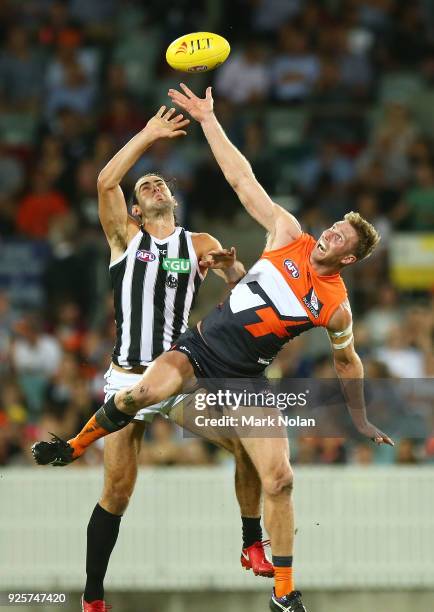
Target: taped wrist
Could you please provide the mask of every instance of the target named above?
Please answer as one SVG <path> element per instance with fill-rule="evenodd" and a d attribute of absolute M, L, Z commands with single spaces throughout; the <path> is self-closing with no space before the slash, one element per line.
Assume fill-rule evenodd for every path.
<path fill-rule="evenodd" d="M 129 415 L 117 409 L 115 403 L 115 395 L 112 395 L 109 399 L 95 414 L 95 418 L 98 424 L 109 432 L 114 432 L 119 430 L 126 426 L 134 419 L 134 415 Z"/>

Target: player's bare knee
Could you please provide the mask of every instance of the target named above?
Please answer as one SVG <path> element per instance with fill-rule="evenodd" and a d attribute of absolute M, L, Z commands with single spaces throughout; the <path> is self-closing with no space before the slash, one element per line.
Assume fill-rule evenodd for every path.
<path fill-rule="evenodd" d="M 261 479 L 263 490 L 265 495 L 273 497 L 283 494 L 291 495 L 293 488 L 293 474 L 290 466 L 286 466 L 275 469 Z"/>

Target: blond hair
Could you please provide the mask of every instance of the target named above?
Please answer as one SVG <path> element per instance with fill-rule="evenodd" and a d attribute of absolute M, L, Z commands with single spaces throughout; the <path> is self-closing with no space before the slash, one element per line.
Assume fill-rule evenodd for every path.
<path fill-rule="evenodd" d="M 380 241 L 381 237 L 375 227 L 365 219 L 357 212 L 352 211 L 344 215 L 344 219 L 349 222 L 356 232 L 358 237 L 358 242 L 356 246 L 354 254 L 359 261 L 370 256 Z"/>

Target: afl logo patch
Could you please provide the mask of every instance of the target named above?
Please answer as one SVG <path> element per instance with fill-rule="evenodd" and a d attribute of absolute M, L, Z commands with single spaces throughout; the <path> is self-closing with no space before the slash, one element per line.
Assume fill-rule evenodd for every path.
<path fill-rule="evenodd" d="M 284 262 L 284 265 L 287 271 L 294 279 L 299 279 L 300 275 L 298 268 L 295 263 L 291 260 L 287 258 Z"/>
<path fill-rule="evenodd" d="M 136 253 L 136 258 L 141 261 L 144 262 L 150 262 L 155 261 L 156 257 L 156 255 L 150 251 L 144 250 L 138 250 Z"/>

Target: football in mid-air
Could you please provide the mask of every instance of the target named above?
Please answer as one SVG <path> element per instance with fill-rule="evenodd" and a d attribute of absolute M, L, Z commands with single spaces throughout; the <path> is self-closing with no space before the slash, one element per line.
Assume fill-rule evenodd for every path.
<path fill-rule="evenodd" d="M 227 58 L 230 52 L 230 46 L 227 40 L 221 36 L 217 34 L 206 32 L 197 32 L 181 36 L 170 44 L 166 52 L 166 60 L 171 67 L 177 70 L 185 72 L 204 72 L 214 69 L 223 63 Z"/>

